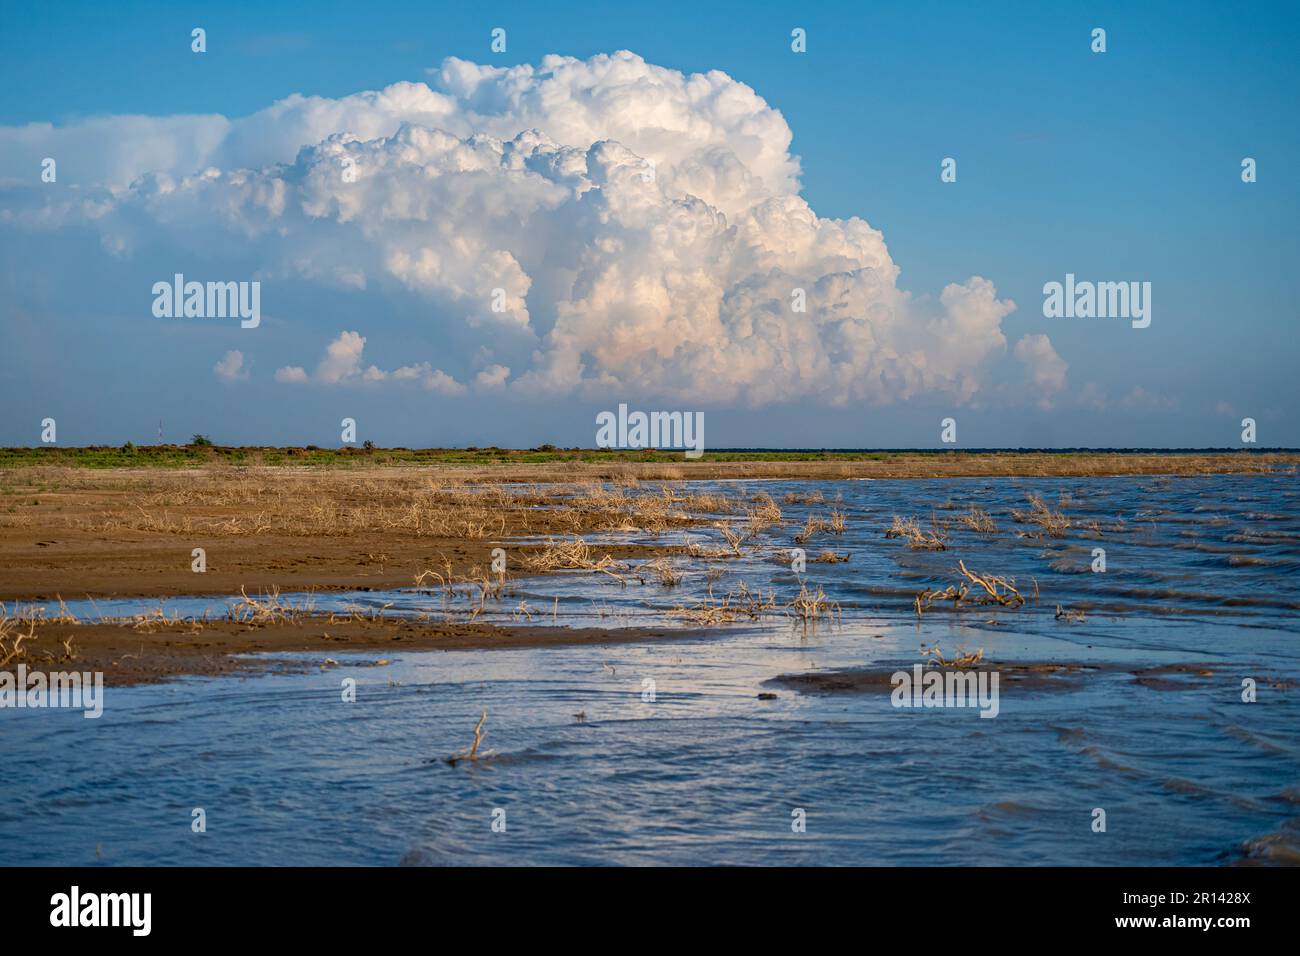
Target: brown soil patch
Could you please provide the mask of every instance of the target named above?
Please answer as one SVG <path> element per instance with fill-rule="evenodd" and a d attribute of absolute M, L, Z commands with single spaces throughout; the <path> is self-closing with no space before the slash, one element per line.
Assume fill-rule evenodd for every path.
<path fill-rule="evenodd" d="M 217 467 L 187 471 L 55 469 L 28 467 L 0 472 L 0 601 L 94 597 L 236 594 L 240 591 L 378 589 L 412 585 L 426 569 L 467 581 L 490 572 L 492 548 L 507 550 L 507 576 L 529 572 L 529 559 L 543 548 L 511 542 L 527 535 L 566 541 L 591 532 L 624 532 L 653 536 L 702 522 L 701 513 L 720 507 L 742 509 L 744 501 L 589 482 L 544 489 L 527 484 L 472 484 L 428 470 L 401 468 L 370 470 Z M 662 552 L 651 545 L 599 547 L 616 559 Z M 192 571 L 193 549 L 205 550 L 207 572 Z"/>
<path fill-rule="evenodd" d="M 355 662 L 332 664 L 342 654 L 363 652 L 374 655 L 366 664 L 382 666 L 397 654 L 410 651 L 493 649 L 641 642 L 696 636 L 698 632 L 655 628 L 625 629 L 577 628 L 542 626 L 496 626 L 479 622 L 437 622 L 402 618 L 333 620 L 321 614 L 268 625 L 251 625 L 225 620 L 195 625 L 187 623 L 151 624 L 143 627 L 125 623 L 37 623 L 33 637 L 21 643 L 22 656 L 3 667 L 12 672 L 21 661 L 30 671 L 102 671 L 107 685 L 154 683 L 185 675 L 212 676 L 280 669 L 355 667 Z M 311 658 L 291 664 L 272 658 L 241 658 L 234 655 L 287 653 L 310 652 Z"/>

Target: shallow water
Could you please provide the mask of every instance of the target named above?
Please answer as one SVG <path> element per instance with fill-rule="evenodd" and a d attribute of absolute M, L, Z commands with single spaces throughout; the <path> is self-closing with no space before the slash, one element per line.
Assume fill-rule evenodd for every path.
<path fill-rule="evenodd" d="M 807 515 L 843 510 L 848 529 L 804 544 L 810 559 L 824 549 L 853 554 L 848 564 L 809 564 L 803 578 L 842 606 L 839 619 L 808 630 L 784 618 L 651 643 L 588 647 L 409 653 L 373 668 L 374 655 L 338 655 L 340 667 L 109 690 L 103 718 L 87 721 L 74 711 L 0 711 L 0 863 L 625 863 L 1209 864 L 1294 853 L 1300 791 L 1300 653 L 1297 649 L 1300 518 L 1294 475 L 1171 478 L 725 483 L 731 493 L 769 492 L 782 506 L 786 523 L 761 536 L 762 551 L 732 560 L 679 559 L 687 577 L 674 589 L 581 572 L 525 581 L 487 612 L 490 619 L 606 625 L 671 624 L 664 611 L 746 583 L 789 601 L 800 580 L 779 557 Z M 974 709 L 894 709 L 887 693 L 806 695 L 766 682 L 783 673 L 911 664 L 934 645 L 983 651 L 990 661 L 1085 661 L 1110 665 L 1069 690 L 1003 689 L 997 719 L 981 719 Z M 933 610 L 917 621 L 912 595 L 956 582 L 958 559 L 977 571 L 1010 576 L 1031 601 L 1021 609 Z M 404 590 L 312 597 L 316 608 L 395 605 L 390 611 L 464 615 L 468 600 Z M 916 551 L 882 535 L 896 514 L 949 525 L 947 551 Z M 1038 529 L 1011 518 L 1034 491 L 1075 524 L 1062 538 L 1019 537 Z M 443 758 L 466 747 L 483 708 L 490 759 L 450 766 Z M 1132 669 L 1189 662 L 1210 673 L 1139 684 Z M 970 503 L 989 511 L 999 531 L 984 536 L 957 526 Z M 168 611 L 222 610 L 226 601 L 168 601 Z M 98 602 L 105 614 L 157 607 L 148 602 Z M 786 504 L 791 491 L 823 493 L 824 504 Z M 1086 610 L 1082 623 L 1056 620 L 1056 605 Z M 1242 703 L 1241 681 L 1258 680 L 1258 702 Z M 207 833 L 191 833 L 191 810 L 206 810 Z M 1106 548 L 1106 573 L 1091 572 L 1094 547 Z M 357 701 L 344 704 L 339 685 L 357 680 Z M 1106 833 L 1092 832 L 1094 807 L 1106 809 Z M 790 830 L 795 809 L 806 811 L 807 832 Z M 696 531 L 692 539 L 716 547 L 717 533 Z M 491 829 L 496 809 L 505 810 L 505 833 Z"/>

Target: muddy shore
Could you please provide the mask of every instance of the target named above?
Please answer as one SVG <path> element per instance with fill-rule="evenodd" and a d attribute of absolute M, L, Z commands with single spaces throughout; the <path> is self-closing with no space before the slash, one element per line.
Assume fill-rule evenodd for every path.
<path fill-rule="evenodd" d="M 32 638 L 22 643 L 23 659 L 29 670 L 103 672 L 106 686 L 158 683 L 183 676 L 213 676 L 262 673 L 269 671 L 385 666 L 393 656 L 407 651 L 484 650 L 667 641 L 699 634 L 682 629 L 626 628 L 577 628 L 543 625 L 496 625 L 474 622 L 438 622 L 402 618 L 341 620 L 322 615 L 263 625 L 251 625 L 225 620 L 191 623 L 37 623 Z M 367 654 L 369 659 L 340 661 L 341 654 Z M 297 659 L 276 659 L 275 654 L 304 653 L 310 656 Z M 12 670 L 16 661 L 3 668 Z"/>
<path fill-rule="evenodd" d="M 1219 676 L 1220 665 L 1208 662 L 1171 664 L 1141 667 L 1112 663 L 1053 662 L 1049 661 L 1000 663 L 983 661 L 959 668 L 965 674 L 998 674 L 1003 692 L 1010 690 L 1037 691 L 1070 691 L 1082 689 L 1091 678 L 1116 676 L 1139 686 L 1158 691 L 1201 690 L 1225 686 L 1234 692 L 1239 689 L 1235 675 Z M 770 686 L 808 694 L 891 694 L 896 686 L 894 675 L 900 672 L 911 675 L 916 661 L 899 661 L 863 669 L 842 669 L 780 675 L 766 682 Z M 1273 689 L 1290 689 L 1290 682 L 1266 677 L 1263 682 Z M 945 669 L 926 664 L 927 673 L 945 674 Z"/>
<path fill-rule="evenodd" d="M 232 466 L 218 462 L 201 468 L 90 468 L 28 465 L 0 468 L 0 601 L 95 597 L 205 595 L 263 591 L 383 589 L 408 585 L 429 568 L 466 577 L 489 566 L 492 549 L 519 537 L 569 537 L 595 531 L 623 530 L 652 535 L 701 523 L 700 504 L 683 499 L 664 504 L 642 481 L 782 478 L 811 480 L 1021 476 L 1186 475 L 1295 468 L 1300 454 L 1160 454 L 955 453 L 821 461 L 682 461 L 671 463 L 518 463 L 487 467 L 398 465 L 375 467 Z M 655 554 L 652 545 L 605 549 L 616 559 Z M 511 546 L 510 575 L 519 572 L 533 546 Z M 206 572 L 192 572 L 194 548 L 205 549 Z"/>
<path fill-rule="evenodd" d="M 175 622 L 57 622 L 58 599 L 356 590 L 408 587 L 427 574 L 426 586 L 471 585 L 488 577 L 496 547 L 508 554 L 504 581 L 574 566 L 546 562 L 550 542 L 573 542 L 590 533 L 622 532 L 647 543 L 593 548 L 591 561 L 641 559 L 684 551 L 678 532 L 721 522 L 739 530 L 777 504 L 754 489 L 704 492 L 689 479 L 752 478 L 888 480 L 963 476 L 1178 475 L 1294 468 L 1296 455 L 1009 454 L 892 456 L 878 460 L 693 462 L 633 464 L 527 463 L 481 467 L 330 467 L 209 465 L 201 468 L 97 468 L 33 465 L 0 468 L 0 591 L 10 648 L 17 633 L 30 633 L 24 652 L 29 666 L 59 664 L 104 671 L 110 684 L 163 680 L 182 674 L 218 674 L 264 666 L 231 655 L 300 651 L 357 650 L 382 656 L 396 651 L 651 640 L 682 632 L 444 623 L 404 619 L 338 621 L 304 614 L 290 621 L 214 621 L 197 628 Z M 31 628 L 15 615 L 16 604 L 45 604 L 48 614 Z M 671 488 L 645 483 L 658 479 L 687 479 Z M 195 570 L 195 549 L 202 549 L 205 571 Z"/>
<path fill-rule="evenodd" d="M 543 490 L 530 485 L 474 484 L 430 470 L 400 469 L 361 470 L 241 469 L 215 468 L 198 470 L 111 470 L 20 468 L 0 472 L 0 601 L 53 601 L 78 598 L 236 595 L 240 592 L 385 589 L 411 586 L 419 574 L 432 570 L 465 582 L 490 570 L 494 547 L 508 550 L 508 577 L 543 572 L 527 563 L 543 546 L 517 542 L 518 537 L 569 540 L 589 532 L 619 530 L 658 533 L 699 523 L 688 500 L 665 501 L 660 495 L 633 490 L 607 494 L 596 482 Z M 674 550 L 643 545 L 602 547 L 615 560 Z M 194 549 L 202 549 L 204 570 L 196 572 Z"/>

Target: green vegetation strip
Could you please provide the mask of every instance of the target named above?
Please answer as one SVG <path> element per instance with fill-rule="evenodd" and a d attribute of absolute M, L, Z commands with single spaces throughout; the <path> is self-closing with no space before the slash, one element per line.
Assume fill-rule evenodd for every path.
<path fill-rule="evenodd" d="M 685 463 L 682 450 L 562 449 L 549 444 L 530 449 L 477 448 L 431 448 L 425 449 L 361 447 L 323 448 L 311 445 L 299 447 L 219 446 L 203 440 L 187 445 L 142 445 L 70 447 L 47 446 L 0 448 L 0 467 L 33 466 L 66 466 L 92 468 L 183 468 L 217 464 L 244 465 L 345 466 L 539 464 L 573 462 L 604 464 Z M 846 462 L 925 460 L 1051 459 L 1056 461 L 1110 457 L 1178 457 L 1189 454 L 1242 456 L 1279 451 L 1270 449 L 1185 451 L 1115 450 L 1006 450 L 909 450 L 905 451 L 757 450 L 712 451 L 693 461 L 703 464 L 730 462 Z"/>

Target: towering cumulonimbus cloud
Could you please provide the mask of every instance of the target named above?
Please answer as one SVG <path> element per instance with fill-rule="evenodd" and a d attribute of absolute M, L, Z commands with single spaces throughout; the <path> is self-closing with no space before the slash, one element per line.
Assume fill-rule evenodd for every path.
<path fill-rule="evenodd" d="M 238 241 L 265 284 L 281 277 L 361 292 L 368 297 L 415 296 L 428 306 L 423 316 L 463 352 L 435 357 L 434 365 L 470 368 L 474 346 L 515 351 L 478 374 L 477 385 L 521 392 L 680 396 L 694 401 L 754 405 L 797 400 L 887 403 L 933 393 L 968 402 L 986 389 L 989 365 L 1008 351 L 1001 320 L 1015 307 L 981 277 L 946 286 L 936 303 L 918 302 L 901 289 L 883 235 L 861 219 L 821 219 L 799 195 L 799 169 L 786 120 L 749 87 L 718 71 L 687 75 L 621 52 L 583 60 L 549 55 L 539 65 L 498 68 L 448 58 L 426 84 L 405 82 L 335 100 L 294 95 L 248 117 L 105 118 L 58 129 L 45 126 L 0 129 L 1 177 L 39 156 L 104 140 L 111 144 L 81 165 L 82 185 L 72 192 L 0 214 L 1 229 L 92 229 L 107 253 L 127 261 L 149 242 L 187 248 Z M 362 365 L 363 335 L 333 327 L 303 346 L 302 366 L 327 350 L 314 375 L 292 365 L 276 376 L 280 382 L 331 384 L 419 381 L 448 395 L 465 391 L 452 375 L 420 359 L 391 373 Z M 1065 368 L 1041 335 L 1015 355 L 1040 369 L 1027 382 L 1058 392 Z M 376 336 L 361 316 L 347 325 Z"/>

